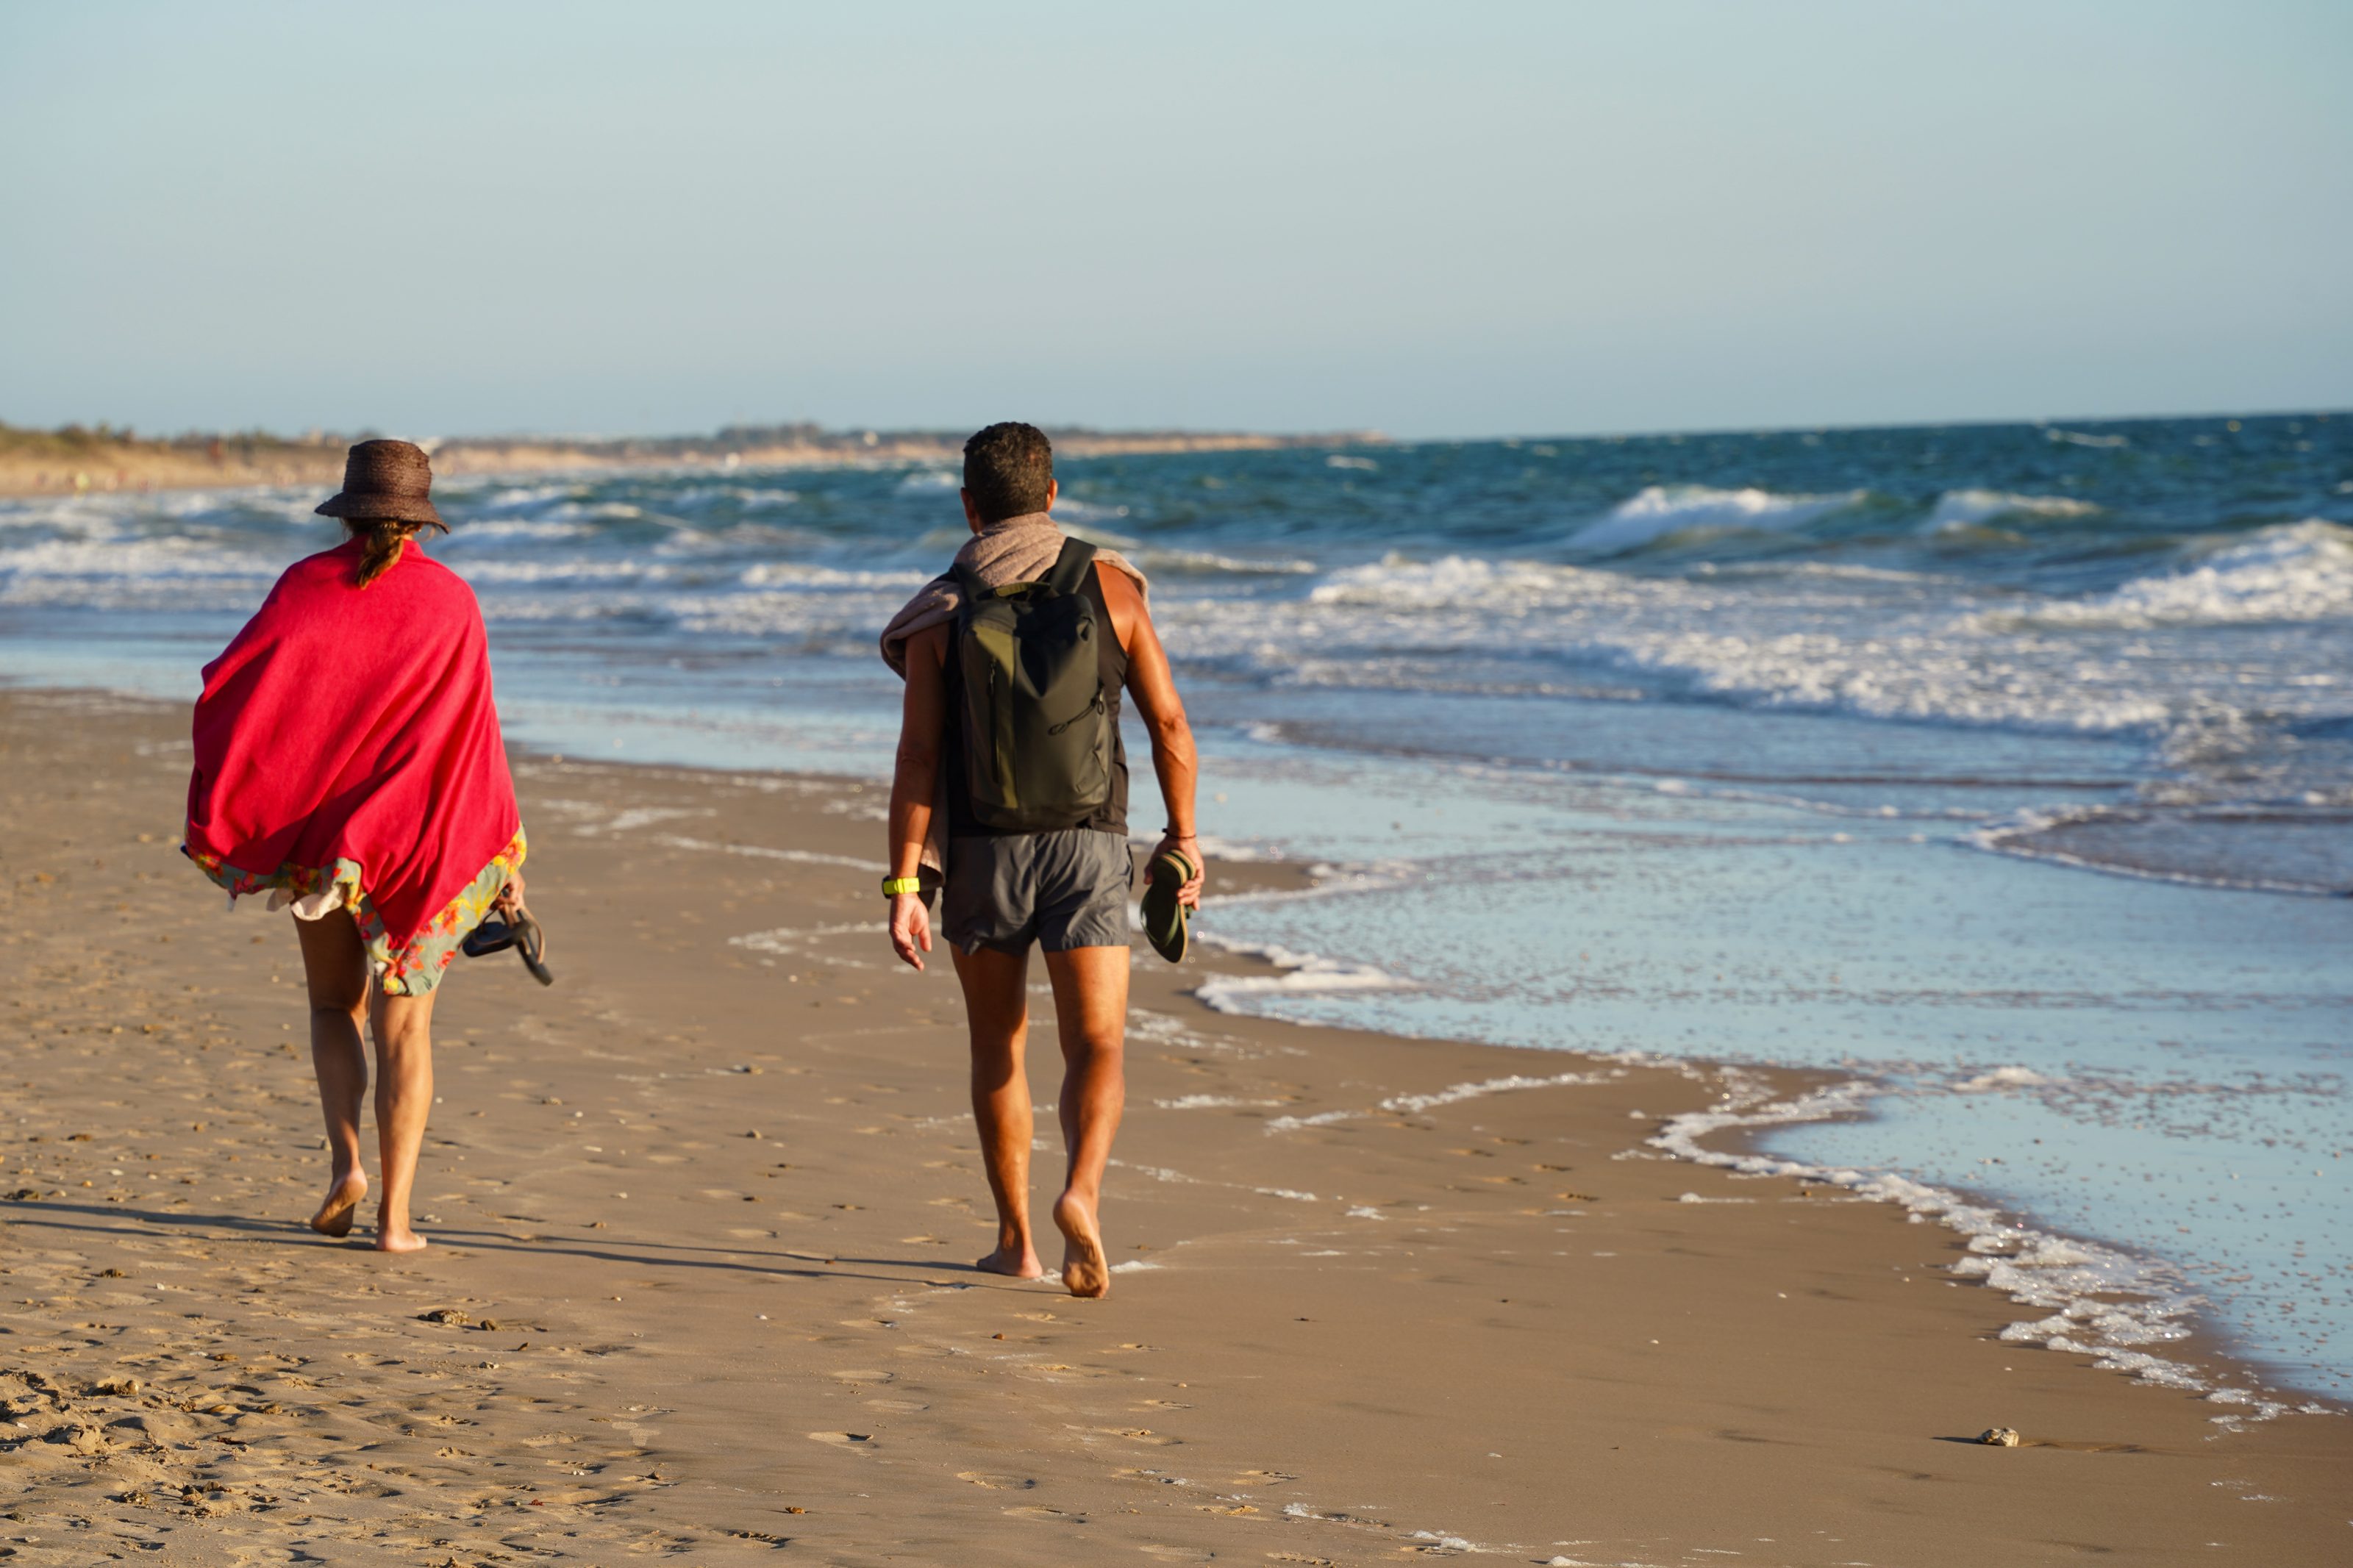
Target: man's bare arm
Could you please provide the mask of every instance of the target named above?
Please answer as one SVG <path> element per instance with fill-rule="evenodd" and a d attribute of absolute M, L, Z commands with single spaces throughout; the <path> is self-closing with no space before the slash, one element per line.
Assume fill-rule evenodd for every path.
<path fill-rule="evenodd" d="M 1164 837 L 1154 854 L 1174 849 L 1196 868 L 1179 892 L 1180 902 L 1197 908 L 1205 879 L 1205 861 L 1198 843 L 1196 818 L 1197 755 L 1193 735 L 1168 663 L 1143 596 L 1123 573 L 1106 569 L 1098 574 L 1114 625 L 1127 656 L 1126 688 L 1149 734 L 1155 771 L 1168 814 Z"/>
<path fill-rule="evenodd" d="M 906 671 L 901 738 L 897 748 L 890 807 L 888 863 L 892 878 L 916 878 L 931 827 L 946 720 L 944 662 L 949 629 L 943 625 L 915 634 L 905 645 Z M 922 954 L 932 950 L 929 910 L 918 894 L 898 894 L 891 900 L 890 932 L 892 944 L 901 959 L 919 971 L 924 968 Z"/>

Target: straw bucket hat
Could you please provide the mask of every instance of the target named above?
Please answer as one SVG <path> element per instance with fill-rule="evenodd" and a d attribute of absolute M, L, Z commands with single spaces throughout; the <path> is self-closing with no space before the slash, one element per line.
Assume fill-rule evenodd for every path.
<path fill-rule="evenodd" d="M 360 442 L 349 449 L 343 489 L 315 509 L 320 515 L 364 521 L 387 520 L 433 525 L 446 533 L 449 530 L 430 500 L 431 471 L 428 455 L 415 444 L 400 440 L 377 439 Z"/>

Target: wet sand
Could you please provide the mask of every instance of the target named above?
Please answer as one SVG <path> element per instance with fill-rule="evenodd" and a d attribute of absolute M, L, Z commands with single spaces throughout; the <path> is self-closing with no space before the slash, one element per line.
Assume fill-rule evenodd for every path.
<path fill-rule="evenodd" d="M 27 1563 L 820 1562 L 1361 1563 L 1458 1552 L 1536 1563 L 2338 1563 L 2353 1536 L 2353 1425 L 2335 1414 L 2236 1425 L 2226 1407 L 1996 1338 L 2021 1310 L 1949 1272 L 1960 1242 L 1888 1206 L 1665 1160 L 1641 1142 L 1665 1116 L 1716 1100 L 1709 1073 L 1262 1023 L 1211 1014 L 1185 994 L 1202 969 L 1138 963 L 1126 1123 L 1105 1202 L 1114 1289 L 1100 1302 L 972 1271 L 993 1236 L 965 1098 L 961 1013 L 944 961 L 920 978 L 894 968 L 879 926 L 881 789 L 843 781 L 519 760 L 533 889 L 560 983 L 543 992 L 511 960 L 460 961 L 436 1016 L 439 1095 L 418 1187 L 427 1253 L 386 1258 L 303 1228 L 324 1176 L 291 922 L 223 900 L 175 852 L 186 771 L 184 715 L 172 707 L 68 694 L 0 695 L 0 952 L 8 979 L 0 1229 L 0 1556 Z M 1051 1104 L 1050 1004 L 1038 970 L 1031 1081 Z M 1221 868 L 1224 887 L 1288 876 L 1282 868 Z M 2015 1449 L 1968 1441 L 1991 1426 L 2021 1432 Z M 1041 1215 L 1060 1153 L 1039 1152 Z"/>

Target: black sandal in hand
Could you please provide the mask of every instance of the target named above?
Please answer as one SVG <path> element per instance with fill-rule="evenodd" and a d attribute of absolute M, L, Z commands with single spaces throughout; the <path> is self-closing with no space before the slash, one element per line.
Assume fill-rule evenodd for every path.
<path fill-rule="evenodd" d="M 465 938 L 459 950 L 469 957 L 483 956 L 512 947 L 518 951 L 528 971 L 543 986 L 553 985 L 554 976 L 542 961 L 544 943 L 543 931 L 526 907 L 517 902 L 499 907 Z"/>

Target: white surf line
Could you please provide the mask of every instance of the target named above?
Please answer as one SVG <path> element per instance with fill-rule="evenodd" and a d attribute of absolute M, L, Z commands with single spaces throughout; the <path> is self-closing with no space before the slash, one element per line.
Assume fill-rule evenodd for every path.
<path fill-rule="evenodd" d="M 1365 1110 L 1335 1110 L 1302 1117 L 1286 1116 L 1271 1119 L 1264 1125 L 1267 1133 L 1287 1132 L 1384 1112 L 1410 1115 L 1492 1094 L 1604 1083 L 1626 1076 L 1628 1068 L 1617 1065 L 1602 1072 L 1570 1071 L 1546 1077 L 1517 1075 L 1459 1083 L 1432 1093 L 1395 1095 L 1378 1102 L 1375 1108 Z"/>
<path fill-rule="evenodd" d="M 812 851 L 772 847 L 747 844 L 722 843 L 671 835 L 656 835 L 651 841 L 670 847 L 776 859 L 797 863 L 841 866 L 878 873 L 887 869 L 882 862 Z"/>
<path fill-rule="evenodd" d="M 2046 1316 L 2010 1322 L 1999 1336 L 2004 1342 L 2088 1356 L 2095 1365 L 2159 1385 L 2202 1394 L 2210 1401 L 2236 1408 L 2212 1421 L 2233 1430 L 2246 1418 L 2267 1419 L 2287 1412 L 2327 1415 L 2334 1407 L 2313 1400 L 2292 1405 L 2137 1347 L 2184 1341 L 2203 1298 L 2160 1262 L 2015 1223 L 1997 1210 L 1893 1173 L 1819 1164 L 1760 1153 L 1738 1153 L 1705 1148 L 1699 1140 L 1722 1131 L 1794 1124 L 1856 1114 L 1888 1088 L 1855 1079 L 1778 1101 L 1757 1075 L 1724 1067 L 1725 1100 L 1715 1109 L 1672 1116 L 1645 1142 L 1678 1159 L 1749 1175 L 1788 1177 L 1841 1188 L 1865 1199 L 1896 1204 L 1908 1211 L 1913 1223 L 1938 1222 L 1967 1238 L 1969 1256 L 1949 1266 L 1949 1272 L 2002 1291 L 2015 1303 L 2042 1310 Z"/>
<path fill-rule="evenodd" d="M 1214 1011 L 1229 1014 L 1246 1014 L 1241 997 L 1282 994 L 1311 994 L 1373 990 L 1416 990 L 1415 983 L 1390 974 L 1372 965 L 1339 961 L 1284 948 L 1277 944 L 1247 942 L 1195 932 L 1195 942 L 1273 964 L 1281 972 L 1272 975 L 1213 975 L 1193 989 L 1193 996 Z"/>
<path fill-rule="evenodd" d="M 1295 1131 L 1310 1127 L 1326 1125 L 1370 1113 L 1352 1110 L 1334 1110 L 1301 1117 L 1287 1116 L 1271 1119 L 1265 1124 L 1265 1131 L 1269 1134 Z"/>
<path fill-rule="evenodd" d="M 1256 1060 L 1269 1054 L 1301 1055 L 1302 1047 L 1278 1045 L 1261 1048 L 1198 1033 L 1174 1016 L 1137 1007 L 1131 1010 L 1127 1029 L 1130 1042 L 1145 1042 L 1190 1051 Z M 1144 950 L 1138 949 L 1138 963 L 1144 963 Z"/>
<path fill-rule="evenodd" d="M 1619 1066 L 1605 1072 L 1567 1072 L 1542 1078 L 1514 1075 L 1482 1080 L 1460 1083 L 1430 1095 L 1398 1095 L 1378 1102 L 1380 1110 L 1414 1114 L 1437 1107 L 1496 1093 L 1577 1085 L 1597 1084 L 1627 1076 L 1627 1068 Z"/>
<path fill-rule="evenodd" d="M 1427 870 L 1426 863 L 1399 859 L 1342 863 L 1314 861 L 1304 866 L 1311 883 L 1306 888 L 1261 889 L 1206 895 L 1203 900 L 1204 908 L 1278 903 L 1328 898 L 1350 893 L 1380 890 L 1405 885 Z M 1197 931 L 1196 942 L 1216 942 L 1213 937 Z M 1226 942 L 1218 944 L 1238 949 L 1245 944 Z M 1271 858 L 1269 863 L 1297 864 Z"/>
<path fill-rule="evenodd" d="M 2126 879 L 2179 885 L 2321 898 L 2353 898 L 2353 890 L 2319 884 L 2257 878 L 2232 879 L 2103 862 L 2061 850 L 2036 848 L 2014 842 L 2034 834 L 2102 817 L 2093 813 L 2036 813 L 2030 810 L 1962 836 L 1957 841 L 1966 847 L 2025 862 L 2062 866 Z"/>
<path fill-rule="evenodd" d="M 1256 1186 L 1247 1184 L 1197 1177 L 1167 1167 L 1134 1164 L 1113 1157 L 1108 1163 L 1111 1166 L 1132 1170 L 1156 1180 L 1175 1184 L 1210 1185 L 1297 1202 L 1316 1203 L 1325 1201 L 1315 1194 L 1283 1188 Z"/>
<path fill-rule="evenodd" d="M 1515 1544 L 1480 1543 L 1453 1532 L 1423 1529 L 1407 1531 L 1405 1527 L 1341 1510 L 1326 1510 L 1295 1500 L 1283 1504 L 1280 1519 L 1287 1523 L 1334 1526 L 1349 1531 L 1368 1532 L 1398 1541 L 1408 1550 L 1439 1555 L 1507 1555 L 1525 1557 L 1535 1549 Z M 1576 1568 L 1658 1568 L 1652 1564 L 1625 1563 L 1607 1565 L 1584 1563 L 1556 1556 L 1547 1559 L 1528 1559 Z M 1250 1500 L 1252 1493 L 1237 1493 L 1240 1499 Z"/>
<path fill-rule="evenodd" d="M 1198 839 L 1205 856 L 1212 860 L 1238 864 L 1293 864 L 1278 847 L 1269 847 L 1257 843 L 1225 838 L 1213 835 L 1203 835 Z M 1160 840 L 1153 836 L 1131 835 L 1128 841 L 1132 850 L 1147 854 L 1156 847 Z"/>
<path fill-rule="evenodd" d="M 616 808 L 604 804 L 568 797 L 546 797 L 534 801 L 533 812 L 552 815 L 565 820 L 569 831 L 575 836 L 596 837 L 631 832 L 666 822 L 717 816 L 716 807 L 677 807 L 648 806 Z"/>
<path fill-rule="evenodd" d="M 888 926 L 879 921 L 857 921 L 803 928 L 776 928 L 747 933 L 729 938 L 729 944 L 779 956 L 807 956 L 810 943 L 825 938 L 857 933 L 871 934 L 886 931 Z"/>
<path fill-rule="evenodd" d="M 601 831 L 607 834 L 617 834 L 671 821 L 693 817 L 716 816 L 716 808 L 634 807 L 622 810 L 602 825 Z M 592 826 L 586 826 L 575 830 L 584 834 L 600 830 Z"/>

